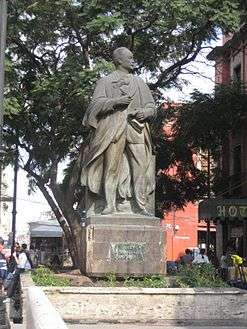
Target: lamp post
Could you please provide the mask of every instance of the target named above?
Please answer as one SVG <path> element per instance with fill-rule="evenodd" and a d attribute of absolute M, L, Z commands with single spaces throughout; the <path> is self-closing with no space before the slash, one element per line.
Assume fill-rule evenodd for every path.
<path fill-rule="evenodd" d="M 1 224 L 1 220 L 2 198 L 2 175 L 3 147 L 3 126 L 4 106 L 3 102 L 4 98 L 4 76 L 5 78 L 4 72 L 5 52 L 6 42 L 7 20 L 7 4 L 6 0 L 0 0 L 0 222 Z"/>
<path fill-rule="evenodd" d="M 15 154 L 14 159 L 14 184 L 13 199 L 12 218 L 12 238 L 11 255 L 13 255 L 14 251 L 15 242 L 16 238 L 16 226 L 17 202 L 17 180 L 19 165 L 19 156 L 18 145 L 16 144 Z"/>

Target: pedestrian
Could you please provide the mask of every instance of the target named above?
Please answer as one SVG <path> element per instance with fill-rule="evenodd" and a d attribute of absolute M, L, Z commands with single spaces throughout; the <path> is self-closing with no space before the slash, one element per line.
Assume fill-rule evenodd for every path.
<path fill-rule="evenodd" d="M 4 242 L 3 238 L 0 237 L 0 285 L 1 289 L 0 292 L 3 292 L 3 286 L 5 279 L 6 281 L 7 273 L 7 264 L 6 253 L 4 247 Z"/>
<path fill-rule="evenodd" d="M 243 264 L 245 260 L 244 258 L 240 256 L 236 253 L 231 253 L 233 254 L 230 254 L 231 259 L 233 263 L 235 270 L 235 281 L 237 281 L 239 277 L 242 282 L 242 283 L 246 284 L 246 279 L 243 267 Z"/>
<path fill-rule="evenodd" d="M 15 259 L 16 263 L 16 268 L 13 274 L 13 277 L 9 286 L 7 290 L 7 294 L 8 298 L 12 298 L 14 295 L 19 294 L 20 290 L 20 274 L 24 273 L 24 272 L 32 269 L 33 267 L 32 261 L 29 254 L 27 250 L 27 243 L 26 245 L 25 243 L 21 245 L 21 247 L 18 258 L 14 253 L 13 255 Z"/>
<path fill-rule="evenodd" d="M 185 253 L 182 257 L 181 255 L 181 264 L 184 265 L 190 266 L 192 264 L 193 258 L 192 254 L 190 249 L 186 248 L 188 249 L 185 249 Z"/>
<path fill-rule="evenodd" d="M 33 267 L 37 267 L 38 265 L 38 256 L 37 252 L 34 247 L 33 245 L 30 245 L 29 253 Z"/>
<path fill-rule="evenodd" d="M 192 264 L 199 264 L 206 263 L 210 263 L 208 258 L 205 254 L 205 249 L 200 249 L 200 252 L 195 258 L 192 262 Z"/>
<path fill-rule="evenodd" d="M 19 254 L 21 250 L 21 247 L 19 243 L 17 242 L 15 242 L 14 249 L 15 256 L 18 258 Z"/>
<path fill-rule="evenodd" d="M 228 267 L 227 256 L 226 251 L 223 251 L 222 255 L 220 259 L 220 276 L 221 276 L 223 280 L 227 281 L 228 275 Z"/>
<path fill-rule="evenodd" d="M 27 243 L 26 245 L 25 243 L 21 245 L 21 249 L 19 255 L 17 263 L 17 269 L 19 269 L 19 273 L 22 273 L 26 271 L 27 270 L 31 270 L 33 267 L 33 263 L 30 255 L 27 249 Z"/>
<path fill-rule="evenodd" d="M 215 268 L 219 268 L 219 261 L 214 250 L 209 250 L 209 252 L 207 254 L 209 261 Z"/>

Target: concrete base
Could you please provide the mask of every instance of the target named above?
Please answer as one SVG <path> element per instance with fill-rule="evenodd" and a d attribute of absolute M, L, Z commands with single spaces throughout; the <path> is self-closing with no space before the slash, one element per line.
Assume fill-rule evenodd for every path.
<path fill-rule="evenodd" d="M 118 215 L 104 216 L 100 215 L 87 218 L 85 224 L 84 232 L 83 236 L 85 236 L 84 247 L 86 257 L 85 266 L 85 272 L 88 276 L 103 277 L 111 272 L 117 276 L 122 277 L 127 275 L 139 277 L 156 274 L 164 274 L 166 270 L 164 257 L 165 239 L 165 233 L 160 226 L 160 219 L 155 217 L 149 217 L 137 215 L 126 215 Z"/>
<path fill-rule="evenodd" d="M 233 288 L 139 288 L 132 287 L 130 288 L 120 287 L 109 288 L 99 287 L 46 287 L 45 292 L 52 303 L 62 316 L 65 322 L 83 323 L 88 322 L 95 323 L 99 322 L 99 328 L 101 328 L 100 323 L 104 322 L 115 323 L 145 323 L 147 328 L 151 328 L 151 323 L 155 326 L 162 323 L 164 327 L 169 324 L 173 328 L 179 323 L 183 328 L 192 325 L 201 326 L 205 325 L 212 326 L 221 326 L 228 325 L 235 329 L 239 326 L 247 327 L 247 291 Z"/>

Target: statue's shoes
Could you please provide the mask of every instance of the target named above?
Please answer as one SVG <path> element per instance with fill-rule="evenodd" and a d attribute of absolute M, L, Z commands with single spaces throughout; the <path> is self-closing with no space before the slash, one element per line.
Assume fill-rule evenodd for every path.
<path fill-rule="evenodd" d="M 145 216 L 151 217 L 154 216 L 150 213 L 144 208 L 143 209 L 142 208 L 138 214 Z"/>
<path fill-rule="evenodd" d="M 116 208 L 111 207 L 107 207 L 102 211 L 101 215 L 109 215 L 113 214 L 117 212 L 116 209 Z"/>

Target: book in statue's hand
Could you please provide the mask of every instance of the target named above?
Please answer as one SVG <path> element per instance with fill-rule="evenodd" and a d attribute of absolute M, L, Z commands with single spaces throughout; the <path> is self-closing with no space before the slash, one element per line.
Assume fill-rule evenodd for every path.
<path fill-rule="evenodd" d="M 139 122 L 138 120 L 130 116 L 128 118 L 129 125 L 130 124 L 138 133 L 142 133 L 142 131 L 144 127 L 144 123 Z"/>

